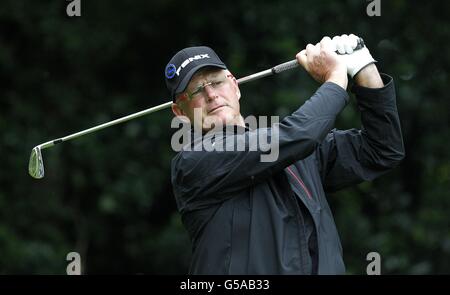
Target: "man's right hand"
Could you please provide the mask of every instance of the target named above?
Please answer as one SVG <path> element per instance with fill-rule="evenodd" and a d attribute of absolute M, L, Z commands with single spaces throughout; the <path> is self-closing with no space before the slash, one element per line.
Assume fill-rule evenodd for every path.
<path fill-rule="evenodd" d="M 296 55 L 296 59 L 315 80 L 321 83 L 328 82 L 332 82 L 340 86 L 344 89 L 346 89 L 348 84 L 347 71 L 347 67 L 344 61 L 338 57 L 338 56 L 333 50 L 333 45 L 329 37 L 324 37 L 317 45 L 308 44 L 305 49 L 300 52 Z"/>

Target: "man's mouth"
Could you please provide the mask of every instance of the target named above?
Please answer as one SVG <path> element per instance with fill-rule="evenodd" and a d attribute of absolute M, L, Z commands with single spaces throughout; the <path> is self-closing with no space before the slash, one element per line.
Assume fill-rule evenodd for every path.
<path fill-rule="evenodd" d="M 218 106 L 217 106 L 211 109 L 208 113 L 208 114 L 211 113 L 212 113 L 217 110 L 221 108 L 227 106 L 225 105 L 220 105 Z"/>

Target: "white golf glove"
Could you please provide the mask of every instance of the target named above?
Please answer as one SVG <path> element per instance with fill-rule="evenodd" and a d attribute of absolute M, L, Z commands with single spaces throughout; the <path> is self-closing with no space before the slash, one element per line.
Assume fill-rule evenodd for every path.
<path fill-rule="evenodd" d="M 348 35 L 344 34 L 342 35 L 333 37 L 332 42 L 332 46 L 335 46 L 334 50 L 340 54 L 340 57 L 344 59 L 347 66 L 347 72 L 352 78 L 362 69 L 366 66 L 375 62 L 369 51 L 366 46 L 357 50 L 353 50 L 357 47 L 359 38 L 353 34 Z"/>

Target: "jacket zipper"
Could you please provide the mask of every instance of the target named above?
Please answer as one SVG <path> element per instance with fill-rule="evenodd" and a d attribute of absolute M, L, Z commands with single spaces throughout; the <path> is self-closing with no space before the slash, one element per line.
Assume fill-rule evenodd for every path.
<path fill-rule="evenodd" d="M 287 167 L 287 169 L 291 174 L 297 181 L 302 187 L 303 189 L 306 193 L 310 200 L 311 199 L 312 201 L 312 197 L 311 194 L 307 188 L 306 187 L 302 180 L 298 177 L 297 176 L 291 169 L 290 167 Z"/>

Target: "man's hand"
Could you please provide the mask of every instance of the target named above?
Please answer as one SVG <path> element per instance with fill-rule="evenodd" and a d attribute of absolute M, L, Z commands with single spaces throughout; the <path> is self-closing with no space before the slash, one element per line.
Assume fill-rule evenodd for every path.
<path fill-rule="evenodd" d="M 334 50 L 339 52 L 341 56 L 340 57 L 345 60 L 346 65 L 348 74 L 353 78 L 361 70 L 368 65 L 373 64 L 375 61 L 366 46 L 358 50 L 354 51 L 357 45 L 358 37 L 353 34 L 348 35 L 344 34 L 342 35 L 333 37 L 331 46 Z"/>
<path fill-rule="evenodd" d="M 366 46 L 358 50 L 354 50 L 357 45 L 358 37 L 353 34 L 348 35 L 345 34 L 333 37 L 331 47 L 334 50 L 340 52 L 339 58 L 343 59 L 347 67 L 347 72 L 355 81 L 358 85 L 371 88 L 376 88 L 383 87 L 384 85 L 377 69 L 374 63 L 376 62 L 373 58 Z"/>
<path fill-rule="evenodd" d="M 333 49 L 333 43 L 329 37 L 324 37 L 317 45 L 308 44 L 305 49 L 300 52 L 296 55 L 296 59 L 315 80 L 321 83 L 328 82 L 332 82 L 339 85 L 344 89 L 346 89 L 348 84 L 347 71 L 347 67 L 344 60 L 339 58 Z"/>

